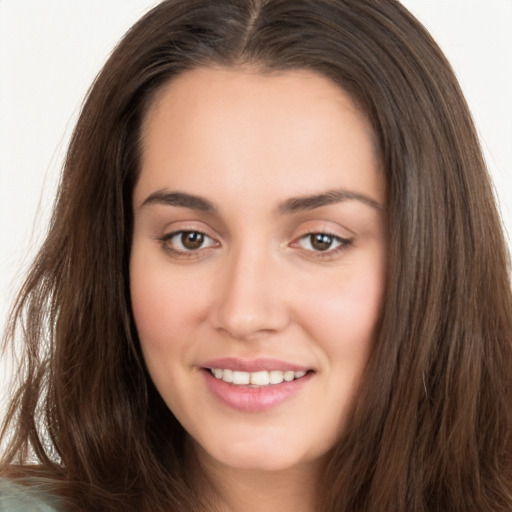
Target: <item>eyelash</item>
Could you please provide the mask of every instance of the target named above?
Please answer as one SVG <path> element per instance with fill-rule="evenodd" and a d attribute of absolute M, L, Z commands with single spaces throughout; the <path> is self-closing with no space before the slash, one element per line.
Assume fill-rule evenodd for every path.
<path fill-rule="evenodd" d="M 165 251 L 170 254 L 174 257 L 183 258 L 197 257 L 199 250 L 208 248 L 210 247 L 201 247 L 197 249 L 176 249 L 170 245 L 170 241 L 175 237 L 182 236 L 186 234 L 192 234 L 199 235 L 205 238 L 214 241 L 208 234 L 202 231 L 194 229 L 189 230 L 185 229 L 183 230 L 175 231 L 171 233 L 165 235 L 159 239 L 162 246 Z"/>
<path fill-rule="evenodd" d="M 336 234 L 324 231 L 312 231 L 304 234 L 297 238 L 290 246 L 298 248 L 300 241 L 309 239 L 309 243 L 311 246 L 311 238 L 318 235 L 332 239 L 332 243 L 338 243 L 339 245 L 333 249 L 329 249 L 322 251 L 311 249 L 304 249 L 307 253 L 313 254 L 315 258 L 324 258 L 326 259 L 333 258 L 350 248 L 353 242 L 352 239 L 343 238 Z"/>
<path fill-rule="evenodd" d="M 177 258 L 186 258 L 197 257 L 199 251 L 213 247 L 219 244 L 205 232 L 198 230 L 179 230 L 165 235 L 158 240 L 166 252 Z M 314 231 L 303 234 L 290 244 L 290 246 L 300 248 L 300 242 L 309 238 L 310 246 L 311 244 L 311 237 L 320 235 L 331 238 L 333 243 L 339 244 L 336 248 L 323 251 L 301 248 L 306 252 L 312 254 L 316 258 L 333 258 L 349 248 L 354 243 L 352 239 L 343 238 L 333 233 L 322 231 Z M 211 246 L 204 247 L 200 247 L 196 249 L 177 249 L 168 244 L 174 237 L 182 236 L 186 234 L 190 234 L 199 235 L 214 242 Z"/>

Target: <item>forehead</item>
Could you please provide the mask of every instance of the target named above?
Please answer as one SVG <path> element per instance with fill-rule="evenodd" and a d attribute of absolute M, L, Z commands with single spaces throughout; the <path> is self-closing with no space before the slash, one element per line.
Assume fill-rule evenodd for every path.
<path fill-rule="evenodd" d="M 299 70 L 263 74 L 251 69 L 199 68 L 182 74 L 161 89 L 147 112 L 143 125 L 141 175 L 137 192 L 151 193 L 152 189 L 174 186 L 202 189 L 223 184 L 234 192 L 247 191 L 249 187 L 261 189 L 261 182 L 271 182 L 275 190 L 292 195 L 300 195 L 304 187 L 321 189 L 349 185 L 354 192 L 363 192 L 382 202 L 383 178 L 377 154 L 374 133 L 367 119 L 345 91 L 328 79 L 310 71 Z"/>

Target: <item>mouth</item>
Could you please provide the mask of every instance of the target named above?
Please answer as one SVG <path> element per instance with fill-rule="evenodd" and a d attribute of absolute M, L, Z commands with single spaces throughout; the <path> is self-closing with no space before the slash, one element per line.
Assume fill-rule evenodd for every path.
<path fill-rule="evenodd" d="M 290 370 L 283 371 L 279 370 L 264 370 L 252 372 L 234 370 L 227 368 L 206 368 L 214 378 L 235 386 L 254 387 L 265 387 L 278 385 L 284 382 L 291 382 L 302 378 L 312 371 L 309 370 L 302 370 L 298 371 Z"/>
<path fill-rule="evenodd" d="M 212 395 L 220 404 L 245 413 L 256 413 L 271 410 L 306 392 L 316 372 L 312 369 L 286 362 L 272 359 L 259 359 L 250 361 L 232 358 L 223 358 L 203 364 L 202 369 L 206 384 Z"/>

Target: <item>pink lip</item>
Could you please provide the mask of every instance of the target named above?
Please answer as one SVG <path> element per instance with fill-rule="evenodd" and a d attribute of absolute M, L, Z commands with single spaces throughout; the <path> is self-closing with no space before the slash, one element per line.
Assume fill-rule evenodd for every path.
<path fill-rule="evenodd" d="M 304 377 L 288 382 L 284 381 L 279 384 L 257 387 L 235 385 L 216 378 L 211 374 L 209 368 L 231 369 L 235 371 L 241 371 L 252 372 L 266 370 L 280 370 L 307 371 L 307 368 L 271 359 L 262 359 L 247 361 L 231 358 L 224 358 L 208 362 L 204 366 L 202 371 L 208 389 L 219 402 L 230 408 L 245 412 L 262 412 L 277 406 L 297 394 L 308 382 L 314 373 L 309 371 Z"/>
<path fill-rule="evenodd" d="M 209 368 L 230 369 L 234 371 L 243 371 L 247 372 L 268 371 L 276 370 L 277 371 L 306 371 L 312 368 L 305 367 L 280 360 L 267 358 L 262 358 L 251 360 L 247 360 L 230 357 L 226 357 L 209 361 L 201 365 L 203 368 Z"/>

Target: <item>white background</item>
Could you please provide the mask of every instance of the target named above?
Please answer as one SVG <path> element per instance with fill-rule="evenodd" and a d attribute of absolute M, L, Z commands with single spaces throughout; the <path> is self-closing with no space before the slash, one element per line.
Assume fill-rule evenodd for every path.
<path fill-rule="evenodd" d="M 158 2 L 153 0 L 0 0 L 0 333 L 4 328 L 8 309 L 22 278 L 44 235 L 65 150 L 83 98 L 90 84 L 111 50 L 124 33 L 141 15 Z M 445 52 L 456 71 L 473 113 L 498 195 L 504 223 L 508 233 L 512 233 L 512 0 L 403 0 L 404 4 L 424 23 Z M 0 363 L 0 418 L 7 388 L 2 383 L 8 374 L 9 363 Z"/>

